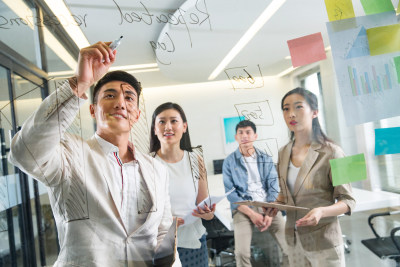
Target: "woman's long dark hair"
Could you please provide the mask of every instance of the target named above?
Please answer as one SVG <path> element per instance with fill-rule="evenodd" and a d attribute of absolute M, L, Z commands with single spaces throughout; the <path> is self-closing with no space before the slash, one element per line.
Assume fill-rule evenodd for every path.
<path fill-rule="evenodd" d="M 303 88 L 299 87 L 296 88 L 286 93 L 282 99 L 281 104 L 281 109 L 283 110 L 284 101 L 289 95 L 296 94 L 303 96 L 306 101 L 309 105 L 312 111 L 318 110 L 318 100 L 315 94 Z M 317 142 L 321 144 L 326 144 L 326 142 L 333 142 L 332 140 L 328 138 L 322 130 L 317 116 L 312 121 L 312 140 Z M 291 134 L 290 139 L 294 141 L 294 133 L 292 130 Z"/>
<path fill-rule="evenodd" d="M 169 109 L 173 109 L 179 112 L 182 119 L 184 123 L 187 123 L 187 120 L 185 114 L 183 110 L 178 104 L 170 102 L 166 102 L 158 106 L 153 113 L 150 134 L 150 153 L 155 152 L 157 152 L 161 147 L 160 141 L 159 140 L 155 133 L 154 128 L 155 130 L 155 121 L 157 116 L 162 112 Z M 180 141 L 180 148 L 187 151 L 192 152 L 192 148 L 190 140 L 189 130 L 187 126 L 187 128 L 185 134 L 184 132 Z"/>

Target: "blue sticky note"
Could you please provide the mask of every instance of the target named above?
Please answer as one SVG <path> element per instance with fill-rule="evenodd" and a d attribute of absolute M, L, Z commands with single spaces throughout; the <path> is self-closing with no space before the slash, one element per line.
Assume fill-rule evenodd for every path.
<path fill-rule="evenodd" d="M 392 154 L 400 153 L 400 127 L 395 127 L 391 128 L 387 128 L 375 129 L 375 155 L 379 155 Z"/>

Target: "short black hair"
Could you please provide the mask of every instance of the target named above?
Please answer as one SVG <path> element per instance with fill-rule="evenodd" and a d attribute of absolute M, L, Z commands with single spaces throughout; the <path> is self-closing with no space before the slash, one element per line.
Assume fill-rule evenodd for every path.
<path fill-rule="evenodd" d="M 116 70 L 118 71 L 113 71 L 109 72 L 100 79 L 96 84 L 94 88 L 93 93 L 92 103 L 96 105 L 98 98 L 98 94 L 103 85 L 104 85 L 109 82 L 116 81 L 126 82 L 134 88 L 137 94 L 138 101 L 137 101 L 139 106 L 139 100 L 140 94 L 142 89 L 141 84 L 134 76 L 124 71 L 122 71 Z"/>
<path fill-rule="evenodd" d="M 238 128 L 244 128 L 249 126 L 250 127 L 253 129 L 254 133 L 256 133 L 256 126 L 252 121 L 248 120 L 243 120 L 239 122 L 236 126 L 235 132 L 237 133 Z"/>

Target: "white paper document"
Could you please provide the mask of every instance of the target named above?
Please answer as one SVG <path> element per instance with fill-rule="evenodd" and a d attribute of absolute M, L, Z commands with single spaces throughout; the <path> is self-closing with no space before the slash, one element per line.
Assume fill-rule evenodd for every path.
<path fill-rule="evenodd" d="M 202 209 L 205 209 L 205 206 L 211 207 L 213 204 L 217 204 L 235 190 L 235 188 L 232 188 L 231 190 L 227 192 L 223 195 L 217 196 L 209 196 L 199 203 L 197 206 L 198 207 Z M 184 222 L 184 225 L 187 225 L 193 223 L 198 218 L 192 215 L 193 210 L 187 213 L 187 215 L 183 218 Z"/>
<path fill-rule="evenodd" d="M 217 196 L 209 196 L 198 204 L 197 206 L 204 210 L 206 204 L 209 208 L 210 207 L 214 204 L 216 204 L 222 200 L 235 190 L 235 188 L 232 188 L 231 190 L 227 192 L 223 195 Z"/>

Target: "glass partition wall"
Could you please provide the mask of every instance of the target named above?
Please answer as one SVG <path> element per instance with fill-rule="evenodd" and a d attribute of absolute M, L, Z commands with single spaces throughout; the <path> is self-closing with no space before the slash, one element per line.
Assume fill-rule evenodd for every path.
<path fill-rule="evenodd" d="M 48 94 L 49 88 L 54 90 L 54 79 L 49 77 L 48 72 L 61 71 L 72 71 L 71 66 L 76 59 L 78 49 L 74 43 L 63 43 L 66 38 L 58 38 L 57 34 L 62 31 L 61 26 L 39 24 L 43 16 L 50 16 L 42 1 L 24 0 L 2 0 L 0 4 L 1 33 L 0 38 L 0 146 L 1 150 L 0 173 L 0 266 L 44 266 L 54 264 L 59 251 L 57 231 L 50 205 L 46 187 L 8 163 L 7 159 L 10 149 L 10 142 L 12 137 L 18 130 L 26 119 L 33 113 Z"/>

